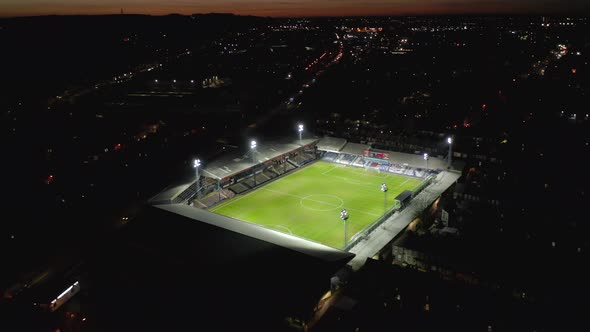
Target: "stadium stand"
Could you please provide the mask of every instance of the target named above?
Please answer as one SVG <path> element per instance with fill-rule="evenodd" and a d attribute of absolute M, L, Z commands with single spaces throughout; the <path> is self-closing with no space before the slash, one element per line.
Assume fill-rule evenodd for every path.
<path fill-rule="evenodd" d="M 287 162 L 283 165 L 285 166 L 285 170 L 287 170 L 284 172 L 288 172 L 292 170 L 297 168 L 296 166 L 291 163 Z"/>
<path fill-rule="evenodd" d="M 222 195 L 229 199 L 235 197 L 235 193 L 234 193 L 231 191 L 227 189 L 222 189 Z"/>
<path fill-rule="evenodd" d="M 203 203 L 198 200 L 199 199 L 195 199 L 193 200 L 192 201 L 193 205 L 199 208 L 205 209 L 208 207 Z"/>
<path fill-rule="evenodd" d="M 299 165 L 295 162 L 289 159 L 288 161 L 287 159 L 287 162 L 285 166 L 288 168 L 291 167 L 293 168 L 288 169 L 287 172 L 290 170 L 294 169 L 299 167 Z"/>
<path fill-rule="evenodd" d="M 323 157 L 323 160 L 327 161 L 332 162 L 338 157 L 338 154 L 333 152 L 326 152 Z"/>
<path fill-rule="evenodd" d="M 236 194 L 240 194 L 250 189 L 248 186 L 240 182 L 230 186 L 229 189 L 232 191 Z"/>
<path fill-rule="evenodd" d="M 356 158 L 352 164 L 352 165 L 358 167 L 364 167 L 365 165 L 365 159 L 362 157 L 358 157 L 357 160 Z"/>
<path fill-rule="evenodd" d="M 267 169 L 263 171 L 263 174 L 269 178 L 269 179 L 273 179 L 279 175 L 275 172 L 276 171 L 269 169 Z"/>
<path fill-rule="evenodd" d="M 254 188 L 256 185 L 255 178 L 254 180 L 253 176 L 242 181 L 241 183 L 246 185 L 250 188 Z"/>
<path fill-rule="evenodd" d="M 232 198 L 236 195 L 231 191 L 226 189 L 221 189 L 221 193 L 215 192 L 211 193 L 204 197 L 200 199 L 196 200 L 193 202 L 198 203 L 199 207 L 206 209 L 206 208 L 210 208 L 216 204 L 217 204 L 222 201 L 228 199 Z"/>
<path fill-rule="evenodd" d="M 343 156 L 341 160 L 344 163 L 349 165 L 359 156 L 347 154 L 342 154 Z"/>
<path fill-rule="evenodd" d="M 314 160 L 315 156 L 311 154 L 307 153 L 301 153 L 293 155 L 289 160 L 295 163 L 299 166 L 302 166 Z"/>
<path fill-rule="evenodd" d="M 187 201 L 197 194 L 198 183 L 195 181 L 194 183 L 176 197 L 173 201 L 173 203 L 182 203 Z"/>
<path fill-rule="evenodd" d="M 256 175 L 256 181 L 257 185 L 259 185 L 266 182 L 270 180 L 271 178 L 267 176 L 262 172 Z"/>

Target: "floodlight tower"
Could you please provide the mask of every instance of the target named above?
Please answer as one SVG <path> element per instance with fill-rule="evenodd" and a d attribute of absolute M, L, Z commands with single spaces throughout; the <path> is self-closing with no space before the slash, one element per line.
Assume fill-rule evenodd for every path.
<path fill-rule="evenodd" d="M 194 162 L 193 167 L 195 168 L 196 174 L 197 191 L 197 195 L 200 190 L 200 176 L 199 171 L 201 164 L 201 163 L 200 159 L 195 159 Z"/>
<path fill-rule="evenodd" d="M 299 124 L 298 126 L 299 138 L 300 144 L 302 144 L 302 133 L 304 129 L 304 128 L 303 124 Z"/>
<path fill-rule="evenodd" d="M 386 183 L 382 183 L 381 187 L 381 191 L 384 192 L 384 214 L 387 210 L 387 195 L 388 187 Z"/>
<path fill-rule="evenodd" d="M 347 243 L 347 237 L 348 239 L 347 230 L 347 220 L 349 217 L 348 213 L 346 209 L 342 209 L 340 213 L 340 218 L 343 220 L 344 224 L 344 247 L 346 247 Z"/>
<path fill-rule="evenodd" d="M 250 145 L 252 158 L 252 163 L 255 164 L 256 164 L 255 156 L 256 152 L 257 142 L 254 140 L 252 140 Z M 253 172 L 254 186 L 257 186 L 256 181 L 256 172 L 255 168 L 253 168 Z"/>
<path fill-rule="evenodd" d="M 194 167 L 196 171 L 196 176 L 197 182 L 199 179 L 199 169 L 201 165 L 201 163 L 200 159 L 195 159 L 194 162 L 193 168 Z"/>
<path fill-rule="evenodd" d="M 453 140 L 452 136 L 449 136 L 447 139 L 447 144 L 449 145 L 448 156 L 448 161 L 447 159 L 448 164 L 448 168 L 450 168 L 452 163 L 452 146 Z"/>
<path fill-rule="evenodd" d="M 255 156 L 257 144 L 258 143 L 254 140 L 252 140 L 250 144 L 252 160 L 252 163 L 255 163 Z"/>
<path fill-rule="evenodd" d="M 428 160 L 429 158 L 428 153 L 424 153 L 423 157 L 426 162 L 426 170 L 428 170 Z"/>

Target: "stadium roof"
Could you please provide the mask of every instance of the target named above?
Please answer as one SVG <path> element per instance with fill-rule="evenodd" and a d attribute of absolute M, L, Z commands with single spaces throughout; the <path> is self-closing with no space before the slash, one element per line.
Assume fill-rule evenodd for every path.
<path fill-rule="evenodd" d="M 324 137 L 319 141 L 317 145 L 319 150 L 334 152 L 339 152 L 344 146 L 347 142 L 347 140 L 342 138 L 328 137 Z"/>
<path fill-rule="evenodd" d="M 89 293 L 91 303 L 101 310 L 101 325 L 107 330 L 126 330 L 193 330 L 205 326 L 217 330 L 244 330 L 275 331 L 287 316 L 310 315 L 321 295 L 330 288 L 330 277 L 355 255 L 243 222 L 184 205 L 148 206 L 125 228 L 109 255 L 101 254 L 95 268 L 97 276 Z"/>
<path fill-rule="evenodd" d="M 414 154 L 398 152 L 383 150 L 375 149 L 371 149 L 371 151 L 389 153 L 389 162 L 396 164 L 402 165 L 406 165 L 416 168 L 426 168 L 426 161 L 425 161 L 422 153 L 418 154 Z M 428 167 L 431 169 L 446 169 L 447 162 L 444 160 L 433 156 L 429 156 L 428 161 Z"/>
<path fill-rule="evenodd" d="M 370 146 L 366 144 L 353 143 L 349 142 L 344 147 L 341 151 L 343 153 L 358 155 L 363 155 L 363 152 L 370 149 Z"/>
<path fill-rule="evenodd" d="M 195 178 L 178 184 L 172 185 L 168 187 L 149 200 L 150 204 L 171 204 L 175 198 L 179 196 L 183 192 L 193 184 L 196 182 Z"/>
<path fill-rule="evenodd" d="M 252 162 L 250 150 L 245 153 L 241 152 L 230 153 L 205 165 L 204 170 L 204 176 L 220 178 L 224 178 L 238 174 L 258 164 L 275 158 L 301 148 L 303 146 L 317 142 L 317 139 L 303 139 L 301 144 L 299 140 L 284 142 L 258 142 L 256 150 L 256 163 Z"/>
<path fill-rule="evenodd" d="M 217 214 L 204 210 L 182 204 L 174 204 L 172 205 L 160 205 L 156 207 L 199 222 L 205 223 L 247 236 L 251 238 L 261 240 L 284 248 L 302 253 L 306 255 L 320 259 L 327 262 L 342 261 L 351 259 L 354 255 L 325 245 L 300 238 L 295 236 L 282 233 L 264 227 L 240 220 Z"/>
<path fill-rule="evenodd" d="M 409 190 L 404 190 L 403 192 L 398 195 L 395 199 L 403 203 L 412 196 L 413 192 Z"/>

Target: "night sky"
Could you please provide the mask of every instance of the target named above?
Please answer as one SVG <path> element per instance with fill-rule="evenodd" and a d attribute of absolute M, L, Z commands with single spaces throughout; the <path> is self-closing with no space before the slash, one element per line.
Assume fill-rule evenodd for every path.
<path fill-rule="evenodd" d="M 357 15 L 394 15 L 417 14 L 453 14 L 476 13 L 578 13 L 582 8 L 587 13 L 587 0 L 431 0 L 0 0 L 0 17 L 64 14 L 119 14 L 122 7 L 126 14 L 142 14 L 163 15 L 171 13 L 189 14 L 196 13 L 223 12 L 247 15 L 270 16 L 320 16 Z"/>

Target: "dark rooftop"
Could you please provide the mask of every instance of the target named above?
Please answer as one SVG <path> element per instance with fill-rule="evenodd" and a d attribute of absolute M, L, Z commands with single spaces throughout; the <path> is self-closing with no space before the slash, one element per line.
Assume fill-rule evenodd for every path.
<path fill-rule="evenodd" d="M 182 205 L 169 205 L 161 207 L 147 207 L 124 232 L 109 255 L 100 255 L 101 259 L 95 265 L 97 275 L 95 287 L 90 292 L 99 314 L 97 318 L 106 330 L 172 330 L 179 328 L 189 330 L 207 326 L 211 330 L 280 330 L 286 316 L 302 317 L 309 314 L 323 293 L 329 289 L 331 276 L 355 255 L 249 224 Z M 234 222 L 239 226 L 230 230 L 219 223 Z"/>

